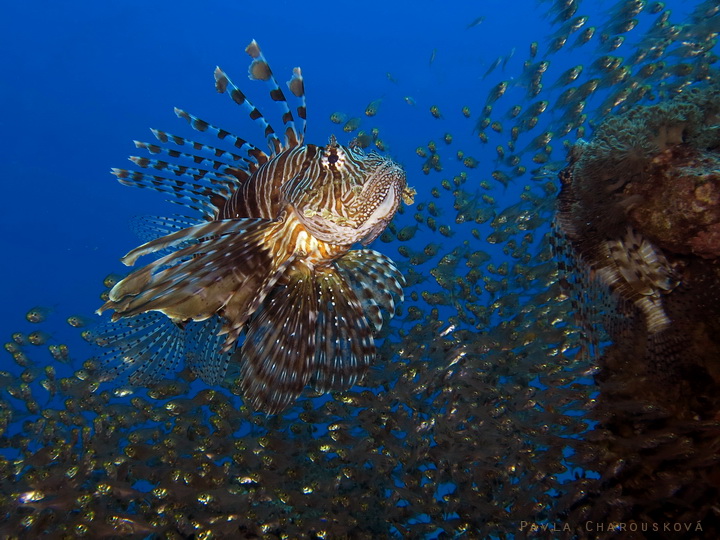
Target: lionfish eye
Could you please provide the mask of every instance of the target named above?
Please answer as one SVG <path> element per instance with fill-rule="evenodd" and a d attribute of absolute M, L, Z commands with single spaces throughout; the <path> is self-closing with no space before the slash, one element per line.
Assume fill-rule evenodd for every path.
<path fill-rule="evenodd" d="M 323 153 L 321 158 L 321 162 L 324 167 L 332 166 L 337 169 L 341 169 L 345 162 L 345 155 L 341 148 L 337 146 L 328 146 Z"/>

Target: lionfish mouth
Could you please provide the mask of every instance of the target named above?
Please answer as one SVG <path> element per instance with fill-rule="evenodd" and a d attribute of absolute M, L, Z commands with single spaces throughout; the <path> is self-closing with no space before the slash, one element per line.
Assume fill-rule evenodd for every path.
<path fill-rule="evenodd" d="M 373 221 L 387 218 L 388 214 L 393 216 L 399 205 L 400 199 L 396 185 L 389 185 L 386 190 L 386 194 L 380 205 L 378 205 L 369 218 L 369 221 L 373 222 Z"/>
<path fill-rule="evenodd" d="M 363 187 L 359 197 L 362 205 L 359 213 L 358 228 L 362 233 L 361 243 L 366 246 L 375 239 L 385 228 L 397 211 L 406 189 L 406 179 L 404 171 L 393 162 L 387 161 L 377 168 L 368 179 Z"/>
<path fill-rule="evenodd" d="M 363 202 L 369 202 L 372 209 L 372 202 L 376 202 L 376 206 L 372 213 L 373 217 L 381 207 L 388 208 L 389 212 L 393 213 L 399 205 L 400 197 L 401 193 L 406 189 L 406 176 L 404 170 L 395 163 L 387 159 L 371 174 L 364 184 L 361 195 Z M 394 205 L 386 207 L 389 195 L 394 201 Z M 368 220 L 373 219 L 370 216 Z"/>

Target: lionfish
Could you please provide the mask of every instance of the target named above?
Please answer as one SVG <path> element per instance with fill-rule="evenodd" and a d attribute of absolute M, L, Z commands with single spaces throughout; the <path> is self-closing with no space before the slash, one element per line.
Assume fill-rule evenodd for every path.
<path fill-rule="evenodd" d="M 96 341 L 107 350 L 101 358 L 105 381 L 126 373 L 132 384 L 151 384 L 185 359 L 189 369 L 210 385 L 222 381 L 231 362 L 239 362 L 240 384 L 246 402 L 268 413 L 277 413 L 291 404 L 308 384 L 320 392 L 350 388 L 366 370 L 376 354 L 373 335 L 383 324 L 383 310 L 393 316 L 396 298 L 402 300 L 403 275 L 389 258 L 371 249 L 350 249 L 357 242 L 366 247 L 385 230 L 401 203 L 412 204 L 415 191 L 407 186 L 405 172 L 397 163 L 376 153 L 365 153 L 355 145 L 341 146 L 332 135 L 327 146 L 305 145 L 306 115 L 304 84 L 300 68 L 295 68 L 287 86 L 299 103 L 296 110 L 303 128 L 299 133 L 285 96 L 254 39 L 245 50 L 252 57 L 248 78 L 268 82 L 271 98 L 283 108 L 284 143 L 262 114 L 220 68 L 215 69 L 216 91 L 226 94 L 263 128 L 270 154 L 222 128 L 176 108 L 175 113 L 196 129 L 227 144 L 199 142 L 158 130 L 151 131 L 162 144 L 134 143 L 154 156 L 129 158 L 145 172 L 117 169 L 112 171 L 123 185 L 150 188 L 172 196 L 171 201 L 199 212 L 204 220 L 196 225 L 184 218 L 153 218 L 155 228 L 167 233 L 136 248 L 121 259 L 129 267 L 141 256 L 155 253 L 161 257 L 121 280 L 110 290 L 107 302 L 97 311 L 114 310 L 112 318 Z"/>

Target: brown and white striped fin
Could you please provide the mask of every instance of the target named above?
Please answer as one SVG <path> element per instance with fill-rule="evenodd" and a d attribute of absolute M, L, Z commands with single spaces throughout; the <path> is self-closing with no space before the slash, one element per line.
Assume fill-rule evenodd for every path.
<path fill-rule="evenodd" d="M 241 349 L 241 384 L 245 399 L 255 408 L 271 414 L 280 412 L 296 400 L 310 380 L 312 375 L 316 335 L 314 331 L 317 307 L 314 292 L 314 282 L 311 270 L 304 263 L 294 263 L 266 297 L 248 325 L 247 334 Z"/>
<path fill-rule="evenodd" d="M 217 135 L 232 144 L 241 154 L 216 146 L 190 139 L 158 129 L 150 129 L 157 140 L 165 144 L 172 143 L 185 148 L 185 154 L 172 148 L 163 147 L 149 143 L 140 143 L 151 153 L 163 152 L 173 157 L 184 157 L 191 160 L 197 164 L 208 164 L 217 171 L 220 165 L 225 165 L 246 170 L 250 172 L 254 171 L 257 166 L 256 160 L 248 153 L 256 148 L 233 134 L 218 131 Z M 135 141 L 136 146 L 140 147 L 138 141 Z M 192 148 L 193 153 L 187 151 Z"/>
<path fill-rule="evenodd" d="M 140 168 L 153 170 L 155 174 L 118 168 L 111 171 L 122 184 L 137 187 L 148 188 L 171 196 L 170 202 L 182 205 L 200 213 L 205 220 L 212 220 L 218 215 L 232 195 L 240 189 L 243 183 L 258 167 L 255 160 L 217 147 L 194 141 L 166 132 L 153 129 L 153 134 L 164 145 L 135 141 L 136 147 L 147 150 L 152 156 L 167 156 L 167 160 L 150 157 L 131 156 L 129 159 Z M 167 146 L 172 143 L 192 150 L 190 151 L 180 150 Z"/>
<path fill-rule="evenodd" d="M 333 262 L 340 273 L 353 289 L 375 331 L 380 331 L 383 324 L 383 311 L 389 320 L 395 313 L 395 298 L 402 302 L 405 281 L 401 273 L 391 259 L 376 251 L 368 249 L 350 251 Z"/>
<path fill-rule="evenodd" d="M 253 59 L 249 68 L 249 78 L 252 80 L 262 80 L 268 83 L 270 87 L 270 96 L 272 100 L 279 103 L 282 109 L 282 119 L 285 130 L 285 140 L 284 149 L 291 148 L 299 145 L 300 141 L 295 125 L 293 116 L 288 105 L 287 100 L 259 46 L 255 40 L 252 40 L 245 50 Z M 301 89 L 302 102 L 304 99 L 304 87 L 300 73 L 298 73 L 300 85 L 297 81 L 290 80 L 294 84 L 290 88 L 294 95 Z M 301 105 L 304 111 L 304 102 Z"/>
<path fill-rule="evenodd" d="M 156 129 L 151 129 L 153 134 L 164 146 L 158 144 L 139 141 L 134 141 L 135 146 L 146 150 L 152 155 L 165 155 L 172 159 L 183 160 L 197 166 L 201 166 L 214 171 L 232 174 L 238 169 L 251 173 L 258 168 L 255 158 L 251 158 L 244 149 L 243 155 L 218 147 Z M 170 146 L 171 143 L 182 148 L 180 149 Z"/>
<path fill-rule="evenodd" d="M 223 322 L 217 315 L 203 322 L 191 322 L 177 325 L 160 312 L 147 312 L 111 323 L 103 324 L 92 330 L 90 341 L 98 350 L 97 356 L 100 366 L 100 381 L 112 380 L 119 377 L 134 385 L 150 385 L 162 379 L 174 376 L 184 363 L 193 373 L 209 385 L 221 383 L 232 355 L 219 352 L 223 339 L 217 333 Z"/>
<path fill-rule="evenodd" d="M 139 257 L 164 249 L 173 247 L 183 242 L 191 242 L 194 246 L 199 239 L 207 238 L 211 241 L 203 246 L 207 249 L 213 248 L 212 239 L 219 238 L 226 236 L 254 232 L 265 224 L 267 220 L 255 219 L 237 219 L 231 220 L 214 221 L 209 223 L 203 223 L 182 229 L 176 232 L 146 243 L 128 252 L 121 260 L 126 266 L 133 266 Z"/>
<path fill-rule="evenodd" d="M 174 108 L 175 114 L 180 118 L 184 119 L 196 130 L 200 132 L 208 132 L 213 133 L 219 140 L 227 140 L 233 144 L 236 148 L 240 149 L 259 164 L 265 163 L 270 158 L 267 154 L 250 143 L 226 130 L 208 122 L 188 112 L 178 108 Z"/>
<path fill-rule="evenodd" d="M 303 145 L 305 138 L 307 125 L 306 116 L 306 102 L 303 77 L 300 66 L 293 69 L 293 74 L 287 85 L 293 95 L 298 99 L 299 103 L 296 110 L 297 114 L 300 119 L 300 123 L 302 127 L 301 131 L 298 135 L 298 144 Z"/>
<path fill-rule="evenodd" d="M 130 156 L 129 160 L 142 168 L 152 168 L 156 170 L 170 172 L 177 176 L 183 175 L 193 178 L 196 182 L 202 179 L 216 189 L 236 190 L 242 181 L 249 176 L 248 170 L 217 161 L 203 160 L 205 165 L 209 165 L 211 169 L 196 167 L 197 161 L 192 161 L 192 165 L 183 163 L 183 160 L 192 160 L 192 155 L 163 149 L 163 153 L 167 154 L 173 161 L 137 156 Z M 145 143 L 136 142 L 137 146 Z M 237 171 L 242 172 L 240 176 Z"/>
<path fill-rule="evenodd" d="M 297 257 L 293 254 L 279 264 L 274 260 L 272 265 L 268 265 L 262 268 L 263 272 L 258 274 L 261 279 L 256 280 L 257 287 L 252 291 L 252 299 L 247 299 L 247 291 L 241 291 L 237 296 L 240 300 L 236 302 L 236 296 L 230 297 L 221 312 L 226 322 L 219 333 L 226 337 L 221 351 L 226 352 L 232 350 L 249 317 L 261 306 L 267 296 Z"/>
<path fill-rule="evenodd" d="M 109 294 L 110 298 L 97 312 L 114 309 L 113 320 L 152 310 L 161 311 L 175 321 L 204 320 L 221 311 L 231 299 L 235 302 L 235 310 L 242 315 L 239 304 L 249 306 L 267 274 L 272 271 L 273 261 L 264 241 L 270 221 L 259 219 L 239 219 L 210 222 L 188 228 L 147 243 L 128 253 L 123 259 L 124 264 L 131 265 L 141 256 L 185 244 L 186 246 L 157 260 L 134 272 L 115 285 Z"/>
<path fill-rule="evenodd" d="M 598 278 L 622 299 L 633 303 L 643 314 L 650 334 L 657 333 L 669 327 L 670 321 L 664 309 L 661 296 L 673 290 L 679 283 L 675 270 L 659 249 L 655 249 L 651 242 L 629 226 L 625 236 L 619 239 L 606 240 L 598 247 L 605 255 L 602 259 L 605 264 L 598 264 L 594 270 Z"/>
<path fill-rule="evenodd" d="M 314 280 L 315 294 L 317 298 L 317 312 L 315 326 L 315 342 L 314 371 L 311 384 L 319 392 L 348 389 L 365 373 L 375 356 L 375 347 L 372 331 L 363 311 L 363 306 L 350 285 L 341 274 L 332 267 L 324 267 L 315 269 Z"/>
<path fill-rule="evenodd" d="M 168 162 L 168 161 L 136 156 L 130 156 L 128 159 L 141 168 L 170 173 L 175 177 L 184 177 L 197 186 L 206 186 L 214 190 L 221 192 L 224 196 L 235 191 L 239 186 L 239 182 L 237 176 L 220 175 L 212 171 L 191 166 Z"/>
<path fill-rule="evenodd" d="M 266 140 L 272 156 L 279 154 L 284 148 L 274 129 L 267 121 L 261 112 L 230 79 L 219 67 L 216 67 L 214 74 L 216 83 L 216 88 L 219 93 L 224 93 L 229 89 L 229 94 L 232 100 L 247 111 L 249 117 L 261 127 L 266 138 Z"/>
<path fill-rule="evenodd" d="M 178 204 L 197 212 L 206 220 L 211 220 L 226 203 L 233 193 L 230 189 L 217 186 L 213 187 L 201 185 L 191 177 L 183 181 L 180 176 L 174 177 L 155 175 L 127 169 L 113 168 L 110 172 L 115 175 L 121 184 L 134 187 L 147 188 L 171 196 L 168 201 L 174 204 Z"/>

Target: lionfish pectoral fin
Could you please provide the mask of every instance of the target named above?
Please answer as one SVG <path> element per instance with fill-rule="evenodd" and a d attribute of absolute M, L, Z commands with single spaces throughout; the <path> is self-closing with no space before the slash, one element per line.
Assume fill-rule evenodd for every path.
<path fill-rule="evenodd" d="M 352 286 L 343 276 L 344 274 L 334 266 L 315 269 L 314 284 L 317 307 L 315 326 L 315 352 L 313 362 L 313 376 L 311 382 L 315 389 L 321 392 L 348 389 L 364 374 L 375 356 L 375 347 L 372 331 L 363 311 L 363 304 L 358 298 Z"/>
<path fill-rule="evenodd" d="M 296 259 L 295 253 L 266 273 L 263 281 L 259 282 L 256 288 L 245 287 L 236 293 L 228 300 L 221 313 L 226 322 L 217 335 L 226 337 L 220 352 L 225 353 L 231 351 L 248 319 L 262 304 L 268 294 Z"/>
<path fill-rule="evenodd" d="M 244 312 L 238 304 L 252 302 L 252 295 L 249 291 L 258 290 L 272 270 L 273 260 L 265 242 L 267 232 L 274 222 L 262 219 L 231 219 L 205 223 L 188 228 L 147 243 L 132 251 L 125 258 L 126 263 L 134 263 L 139 256 L 170 248 L 180 248 L 134 272 L 118 283 L 110 292 L 109 299 L 97 312 L 114 309 L 113 319 L 131 316 L 150 311 L 160 311 L 172 319 L 201 321 L 210 318 L 232 302 L 236 313 Z"/>
<path fill-rule="evenodd" d="M 260 219 L 244 218 L 240 219 L 231 219 L 206 222 L 184 228 L 172 233 L 150 241 L 128 252 L 121 260 L 127 266 L 133 266 L 139 257 L 165 249 L 174 248 L 190 243 L 195 245 L 209 238 L 232 236 L 250 233 L 254 230 L 264 225 L 269 221 Z M 170 260 L 177 254 L 173 254 L 162 259 Z"/>
<path fill-rule="evenodd" d="M 271 289 L 249 323 L 246 336 L 240 352 L 242 359 L 240 371 L 244 397 L 254 408 L 272 414 L 282 411 L 296 399 L 311 379 L 316 336 L 314 330 L 317 307 L 313 283 L 313 272 L 303 262 L 294 262 Z"/>
<path fill-rule="evenodd" d="M 338 259 L 334 263 L 339 272 L 353 289 L 375 331 L 380 331 L 383 324 L 383 311 L 387 314 L 388 318 L 394 316 L 396 299 L 401 302 L 404 298 L 403 291 L 405 281 L 403 276 L 391 259 L 376 251 L 368 249 L 350 251 Z"/>

